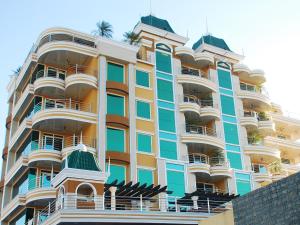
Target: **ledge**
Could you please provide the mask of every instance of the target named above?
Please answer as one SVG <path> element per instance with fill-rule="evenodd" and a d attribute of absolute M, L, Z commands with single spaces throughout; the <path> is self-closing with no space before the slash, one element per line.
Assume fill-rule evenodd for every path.
<path fill-rule="evenodd" d="M 110 126 L 114 126 L 120 128 L 128 128 L 129 126 L 129 119 L 126 117 L 115 115 L 106 115 L 106 124 Z"/>
<path fill-rule="evenodd" d="M 111 91 L 117 94 L 124 94 L 128 95 L 128 85 L 127 85 L 123 83 L 115 82 L 111 81 L 107 81 L 106 83 L 106 87 L 107 91 Z"/>
<path fill-rule="evenodd" d="M 2 159 L 6 159 L 6 157 L 8 153 L 8 147 L 6 147 L 8 146 L 4 147 L 2 154 Z"/>
<path fill-rule="evenodd" d="M 12 118 L 12 115 L 11 114 L 7 116 L 5 125 L 8 130 L 10 127 L 11 122 Z"/>
<path fill-rule="evenodd" d="M 106 158 L 107 162 L 110 158 L 110 160 L 120 162 L 124 164 L 130 164 L 130 157 L 129 153 L 123 152 L 117 152 L 111 151 L 107 151 L 106 154 Z"/>

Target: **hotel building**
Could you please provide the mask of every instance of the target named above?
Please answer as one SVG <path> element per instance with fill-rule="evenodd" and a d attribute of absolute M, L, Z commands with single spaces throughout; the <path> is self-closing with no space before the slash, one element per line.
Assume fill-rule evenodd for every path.
<path fill-rule="evenodd" d="M 186 46 L 188 38 L 175 33 L 167 21 L 153 16 L 145 16 L 132 30 L 140 36 L 140 44 L 133 45 L 64 28 L 50 28 L 41 33 L 25 61 L 19 74 L 12 77 L 8 87 L 8 115 L 6 121 L 6 131 L 1 180 L 1 224 L 17 225 L 22 224 L 126 224 L 195 224 L 229 206 L 226 202 L 234 198 L 300 170 L 300 143 L 295 142 L 300 136 L 300 121 L 285 115 L 280 106 L 272 102 L 263 86 L 266 81 L 263 70 L 251 69 L 241 63 L 244 57 L 232 51 L 224 40 L 210 35 L 203 36 L 191 47 Z"/>

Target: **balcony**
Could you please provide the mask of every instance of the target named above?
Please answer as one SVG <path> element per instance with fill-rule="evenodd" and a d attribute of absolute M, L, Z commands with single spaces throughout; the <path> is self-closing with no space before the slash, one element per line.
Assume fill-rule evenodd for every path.
<path fill-rule="evenodd" d="M 40 130 L 54 133 L 58 131 L 64 131 L 74 133 L 82 132 L 81 131 L 83 128 L 88 126 L 91 124 L 96 124 L 98 114 L 94 113 L 95 109 L 93 109 L 91 104 L 87 104 L 76 101 L 70 100 L 72 99 L 66 100 L 65 99 L 57 100 L 45 99 L 44 103 L 39 103 L 34 106 L 34 110 L 35 112 L 32 118 L 32 128 Z"/>
<path fill-rule="evenodd" d="M 23 154 L 12 166 L 7 172 L 5 176 L 5 185 L 10 184 L 15 181 L 15 179 L 21 175 L 28 167 L 28 158 L 27 154 Z"/>
<path fill-rule="evenodd" d="M 258 85 L 259 85 L 265 82 L 266 80 L 265 76 L 264 71 L 256 69 L 254 70 L 250 70 L 246 65 L 242 64 L 235 64 L 233 67 L 233 72 L 237 74 L 240 78 L 240 80 L 242 80 L 246 82 L 254 83 Z"/>
<path fill-rule="evenodd" d="M 218 135 L 214 129 L 211 129 L 204 126 L 191 125 L 187 125 L 185 130 L 186 132 L 185 133 L 181 135 L 181 139 L 182 143 L 189 144 L 195 144 L 205 149 L 210 148 L 224 149 L 225 145 L 224 141 L 219 134 Z"/>
<path fill-rule="evenodd" d="M 88 136 L 80 136 L 72 135 L 74 136 L 64 137 L 64 143 L 61 151 L 62 157 L 63 158 L 64 158 L 77 148 L 76 147 L 80 142 L 86 146 L 87 151 L 93 154 L 94 155 L 96 155 L 96 145 L 97 141 L 95 138 Z"/>
<path fill-rule="evenodd" d="M 18 195 L 12 199 L 7 205 L 5 205 L 1 211 L 1 222 L 4 221 L 8 221 L 10 220 L 20 213 L 20 211 L 24 208 L 26 203 L 26 199 L 25 195 Z"/>
<path fill-rule="evenodd" d="M 269 98 L 267 93 L 262 89 L 255 87 L 255 86 L 242 83 L 240 84 L 240 88 L 237 92 L 238 97 L 240 97 L 243 101 L 244 105 L 247 105 L 253 107 L 251 108 L 255 108 L 256 111 L 267 111 L 271 109 L 271 102 Z"/>
<path fill-rule="evenodd" d="M 281 165 L 281 166 L 284 172 L 285 171 L 289 173 L 295 173 L 300 171 L 300 163 L 293 164 L 291 163 L 286 163 L 282 162 Z"/>
<path fill-rule="evenodd" d="M 192 65 L 196 67 L 203 68 L 214 64 L 214 58 L 212 54 L 205 52 L 199 52 L 195 53 L 194 50 L 188 47 L 184 46 L 179 46 L 175 48 L 175 55 L 179 56 L 182 62 L 182 63 L 186 63 Z"/>
<path fill-rule="evenodd" d="M 20 97 L 14 107 L 12 112 L 13 118 L 17 118 L 18 119 L 24 111 L 23 110 L 29 105 L 32 100 L 34 93 L 34 86 L 32 84 L 28 84 L 26 88 L 22 93 Z"/>
<path fill-rule="evenodd" d="M 56 198 L 56 191 L 52 186 L 51 188 L 50 176 L 41 176 L 28 180 L 28 191 L 26 194 L 26 206 L 31 207 L 43 206 L 47 206 L 50 202 Z"/>
<path fill-rule="evenodd" d="M 185 93 L 190 94 L 200 92 L 206 93 L 217 92 L 217 87 L 216 83 L 214 83 L 210 77 L 204 74 L 202 74 L 198 70 L 187 68 L 182 68 L 181 74 L 177 76 L 177 82 L 183 86 L 184 92 Z"/>
<path fill-rule="evenodd" d="M 249 144 L 244 146 L 244 153 L 251 156 L 251 161 L 260 161 L 263 159 L 265 163 L 270 163 L 279 159 L 280 159 L 280 153 L 279 149 L 274 146 L 275 147 L 266 146 L 265 144 L 267 143 L 253 143 L 250 141 L 248 141 Z"/>
<path fill-rule="evenodd" d="M 271 175 L 273 176 L 271 177 L 273 182 L 276 181 L 280 180 L 288 176 L 288 173 L 284 171 L 283 171 L 279 173 L 275 173 Z"/>
<path fill-rule="evenodd" d="M 286 150 L 292 155 L 295 157 L 299 154 L 300 148 L 300 143 L 289 139 L 285 136 L 283 135 L 279 135 L 276 137 L 268 136 L 264 138 L 264 142 L 269 145 L 272 146 L 276 146 L 282 150 Z"/>
<path fill-rule="evenodd" d="M 266 165 L 258 164 L 253 164 L 252 166 L 253 174 L 253 178 L 255 182 L 260 183 L 265 182 L 269 183 L 272 182 L 271 175 L 271 174 L 268 170 Z"/>
<path fill-rule="evenodd" d="M 72 97 L 80 100 L 84 99 L 89 92 L 89 91 L 93 89 L 97 89 L 98 83 L 97 79 L 97 75 L 98 75 L 96 70 L 92 70 L 85 66 L 80 65 L 76 64 L 76 65 L 71 67 L 67 69 L 68 74 L 65 81 L 66 96 L 68 97 Z"/>
<path fill-rule="evenodd" d="M 258 116 L 256 112 L 254 111 L 242 111 L 241 113 L 240 122 L 241 126 L 243 126 L 247 128 L 249 130 L 253 130 L 257 128 L 258 128 Z"/>
<path fill-rule="evenodd" d="M 271 134 L 275 132 L 275 125 L 271 117 L 263 117 L 259 116 L 258 119 L 258 128 L 260 132 L 264 135 Z"/>
<path fill-rule="evenodd" d="M 26 118 L 20 123 L 20 124 L 17 128 L 15 132 L 13 134 L 10 141 L 9 146 L 9 151 L 14 151 L 15 149 L 24 139 L 30 132 L 32 127 L 32 120 L 30 116 Z"/>

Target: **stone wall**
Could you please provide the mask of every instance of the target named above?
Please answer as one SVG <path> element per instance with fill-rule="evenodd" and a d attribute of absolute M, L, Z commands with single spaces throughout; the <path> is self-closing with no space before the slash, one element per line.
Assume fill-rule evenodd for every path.
<path fill-rule="evenodd" d="M 233 200 L 233 204 L 234 216 L 235 225 L 300 225 L 300 173 L 297 173 L 286 178 L 273 183 L 269 185 L 256 190 L 238 198 Z"/>

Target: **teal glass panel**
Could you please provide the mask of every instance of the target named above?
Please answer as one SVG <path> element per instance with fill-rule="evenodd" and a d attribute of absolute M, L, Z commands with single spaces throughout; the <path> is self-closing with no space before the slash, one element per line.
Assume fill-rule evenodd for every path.
<path fill-rule="evenodd" d="M 167 110 L 159 108 L 161 109 L 158 110 L 159 118 L 159 129 L 164 131 L 171 132 L 175 132 L 175 115 L 174 111 Z"/>
<path fill-rule="evenodd" d="M 144 71 L 136 70 L 136 84 L 144 87 L 150 87 L 149 78 L 149 73 Z"/>
<path fill-rule="evenodd" d="M 171 103 L 158 100 L 158 107 L 162 108 L 171 109 L 169 110 L 174 110 L 175 108 L 175 107 L 174 103 Z"/>
<path fill-rule="evenodd" d="M 241 156 L 239 153 L 227 152 L 227 157 L 230 163 L 230 167 L 236 169 L 243 169 L 242 165 Z"/>
<path fill-rule="evenodd" d="M 114 115 L 124 116 L 125 114 L 125 106 L 124 101 L 125 101 L 124 97 L 113 95 L 107 95 L 107 114 Z"/>
<path fill-rule="evenodd" d="M 156 51 L 156 69 L 160 71 L 168 73 L 172 73 L 171 62 L 171 55 L 169 54 L 158 51 Z"/>
<path fill-rule="evenodd" d="M 226 144 L 226 150 L 238 152 L 240 152 L 240 147 L 235 145 Z"/>
<path fill-rule="evenodd" d="M 233 97 L 222 95 L 221 94 L 221 99 L 222 113 L 225 114 L 235 116 L 235 109 Z"/>
<path fill-rule="evenodd" d="M 237 189 L 238 194 L 242 195 L 246 194 L 251 191 L 251 186 L 250 181 L 238 180 L 236 181 Z"/>
<path fill-rule="evenodd" d="M 164 140 L 160 140 L 160 156 L 163 158 L 172 159 L 176 160 L 177 158 L 177 146 L 176 142 L 173 142 Z"/>
<path fill-rule="evenodd" d="M 151 135 L 143 134 L 142 133 L 138 133 L 137 136 L 137 141 L 138 151 L 140 152 L 144 152 L 151 153 L 152 151 L 152 139 Z"/>
<path fill-rule="evenodd" d="M 144 169 L 140 169 L 139 167 L 138 172 L 138 182 L 140 182 L 142 184 L 147 184 L 148 187 L 150 185 L 153 184 L 153 174 L 152 170 Z"/>
<path fill-rule="evenodd" d="M 172 191 L 173 193 L 169 195 L 172 196 L 176 196 L 180 197 L 184 196 L 185 190 L 185 185 L 184 174 L 183 172 L 167 170 L 167 181 L 168 191 Z"/>
<path fill-rule="evenodd" d="M 172 102 L 174 101 L 173 94 L 173 86 L 172 82 L 164 80 L 158 79 L 157 80 L 157 87 L 158 99 Z"/>
<path fill-rule="evenodd" d="M 250 175 L 249 174 L 241 173 L 235 173 L 235 178 L 238 179 L 243 180 L 250 181 Z"/>
<path fill-rule="evenodd" d="M 159 133 L 159 137 L 162 139 L 174 140 L 175 142 L 177 139 L 177 138 L 176 134 L 172 133 L 169 133 L 161 131 Z"/>
<path fill-rule="evenodd" d="M 230 116 L 222 115 L 222 118 L 224 122 L 235 123 L 237 123 L 237 121 L 236 117 L 232 116 Z"/>
<path fill-rule="evenodd" d="M 108 63 L 107 66 L 107 79 L 108 81 L 112 81 L 122 83 L 124 83 L 124 67 L 125 66 L 116 64 L 110 63 Z"/>
<path fill-rule="evenodd" d="M 159 72 L 157 70 L 156 74 L 157 78 L 161 78 L 167 80 L 173 81 L 173 76 L 165 73 Z"/>
<path fill-rule="evenodd" d="M 184 171 L 184 166 L 182 165 L 170 163 L 167 163 L 166 166 L 167 169 L 173 170 Z"/>
<path fill-rule="evenodd" d="M 151 114 L 150 103 L 141 101 L 136 101 L 136 105 L 137 117 L 148 119 L 152 118 L 151 117 Z"/>
<path fill-rule="evenodd" d="M 125 180 L 126 176 L 126 168 L 124 166 L 114 165 L 110 165 L 110 176 L 108 178 L 107 183 L 110 183 L 116 180 L 118 180 L 118 182 L 121 182 Z"/>
<path fill-rule="evenodd" d="M 220 88 L 219 89 L 221 94 L 223 94 L 233 96 L 233 91 L 231 90 Z"/>
<path fill-rule="evenodd" d="M 31 190 L 36 188 L 36 173 L 35 169 L 30 168 L 32 169 L 29 170 L 28 177 L 28 190 Z"/>
<path fill-rule="evenodd" d="M 231 89 L 232 89 L 231 78 L 230 72 L 228 71 L 223 70 L 219 69 L 217 70 L 218 72 L 218 76 L 219 86 L 224 88 Z"/>
<path fill-rule="evenodd" d="M 107 138 L 106 143 L 107 141 L 107 151 L 124 152 L 125 152 L 125 131 L 123 130 L 115 129 L 111 128 L 107 128 L 106 136 Z"/>
<path fill-rule="evenodd" d="M 225 123 L 224 121 L 223 125 L 224 127 L 225 141 L 226 143 L 235 144 L 239 145 L 238 133 L 238 129 L 236 124 Z"/>

